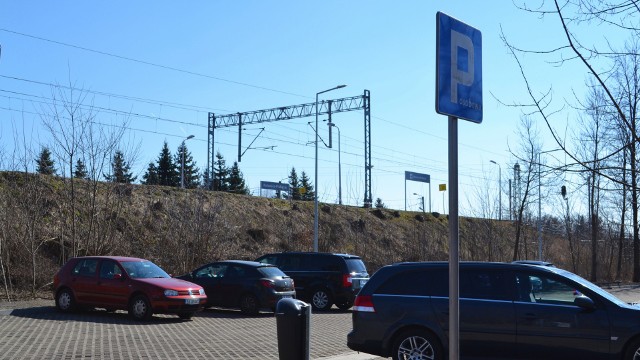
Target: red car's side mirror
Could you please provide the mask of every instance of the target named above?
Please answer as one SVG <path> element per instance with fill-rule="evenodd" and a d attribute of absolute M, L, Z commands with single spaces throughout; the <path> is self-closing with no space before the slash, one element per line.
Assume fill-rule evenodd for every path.
<path fill-rule="evenodd" d="M 121 274 L 114 274 L 113 277 L 114 280 L 118 280 L 123 278 L 123 275 Z"/>

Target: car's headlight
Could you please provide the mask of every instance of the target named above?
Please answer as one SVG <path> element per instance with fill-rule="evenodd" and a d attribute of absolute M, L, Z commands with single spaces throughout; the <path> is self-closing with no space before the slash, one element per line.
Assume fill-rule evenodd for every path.
<path fill-rule="evenodd" d="M 178 296 L 178 291 L 174 290 L 164 290 L 164 295 L 167 296 Z"/>
<path fill-rule="evenodd" d="M 205 295 L 205 292 L 203 288 L 200 288 L 199 291 L 200 296 L 201 295 Z"/>

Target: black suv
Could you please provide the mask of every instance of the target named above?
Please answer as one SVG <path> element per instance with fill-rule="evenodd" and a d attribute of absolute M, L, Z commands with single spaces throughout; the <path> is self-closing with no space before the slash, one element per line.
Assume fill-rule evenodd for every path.
<path fill-rule="evenodd" d="M 640 307 L 628 304 L 588 281 L 570 272 L 554 267 L 521 264 L 462 262 L 460 266 L 459 280 L 460 312 L 459 330 L 460 354 L 463 359 L 611 359 L 640 360 Z M 447 359 L 449 306 L 448 301 L 448 262 L 429 263 L 404 263 L 385 266 L 376 272 L 358 294 L 353 309 L 353 330 L 347 335 L 347 346 L 353 350 L 396 359 Z"/>
<path fill-rule="evenodd" d="M 287 252 L 283 253 L 266 254 L 255 261 L 276 265 L 289 276 L 294 279 L 297 297 L 311 304 L 314 310 L 329 310 L 334 303 L 339 309 L 345 310 L 350 308 L 353 304 L 354 299 L 360 288 L 369 278 L 365 265 L 360 257 L 347 254 L 304 252 Z"/>

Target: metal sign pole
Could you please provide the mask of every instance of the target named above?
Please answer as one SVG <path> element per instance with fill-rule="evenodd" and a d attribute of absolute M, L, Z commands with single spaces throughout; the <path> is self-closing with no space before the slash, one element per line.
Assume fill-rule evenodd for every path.
<path fill-rule="evenodd" d="M 437 41 L 436 50 L 436 112 L 448 116 L 448 157 L 450 194 L 449 195 L 449 346 L 449 360 L 459 360 L 459 252 L 458 161 L 458 133 L 457 124 L 458 118 L 478 123 L 482 123 L 482 37 L 480 31 L 445 14 L 438 12 L 436 16 L 436 37 Z"/>
<path fill-rule="evenodd" d="M 457 118 L 449 115 L 448 120 L 448 150 L 449 184 L 450 188 L 449 201 L 449 232 L 450 236 L 449 243 L 449 347 L 449 360 L 459 360 L 459 251 L 459 234 L 458 211 L 458 141 Z"/>

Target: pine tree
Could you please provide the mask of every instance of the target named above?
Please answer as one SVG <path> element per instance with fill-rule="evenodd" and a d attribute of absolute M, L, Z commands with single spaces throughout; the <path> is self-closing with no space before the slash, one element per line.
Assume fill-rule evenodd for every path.
<path fill-rule="evenodd" d="M 240 170 L 237 162 L 234 163 L 229 172 L 229 192 L 247 195 L 251 193 L 245 183 L 242 173 Z"/>
<path fill-rule="evenodd" d="M 43 148 L 37 159 L 35 159 L 36 163 L 36 172 L 40 174 L 47 175 L 56 175 L 56 171 L 53 160 L 51 157 L 51 152 L 47 147 L 43 147 Z"/>
<path fill-rule="evenodd" d="M 301 195 L 301 200 L 306 201 L 313 201 L 315 197 L 313 185 L 311 185 L 310 180 L 304 171 L 301 173 L 300 186 L 305 189 L 304 193 L 302 194 Z"/>
<path fill-rule="evenodd" d="M 76 164 L 73 176 L 77 179 L 87 179 L 89 178 L 87 170 L 85 165 L 83 161 L 79 159 L 78 159 L 76 163 Z"/>
<path fill-rule="evenodd" d="M 150 162 L 148 166 L 147 172 L 143 175 L 143 179 L 142 183 L 146 185 L 157 185 L 159 184 L 158 171 L 157 167 L 154 162 Z"/>
<path fill-rule="evenodd" d="M 117 150 L 114 155 L 112 160 L 111 167 L 111 174 L 104 174 L 106 181 L 117 183 L 124 183 L 129 184 L 134 182 L 137 177 L 132 176 L 130 169 L 130 165 L 125 161 L 123 151 Z"/>
<path fill-rule="evenodd" d="M 214 166 L 213 173 L 214 171 L 213 190 L 216 191 L 229 191 L 229 175 L 230 171 L 228 167 L 226 166 L 226 162 L 220 152 L 216 152 L 216 161 L 214 162 Z"/>
<path fill-rule="evenodd" d="M 292 167 L 289 177 L 290 193 L 288 197 L 290 199 L 295 200 L 299 200 L 301 199 L 300 190 L 300 185 L 297 174 L 295 168 L 296 167 Z"/>
<path fill-rule="evenodd" d="M 178 172 L 179 180 L 182 175 L 182 170 L 184 175 L 184 187 L 192 189 L 197 188 L 200 184 L 200 180 L 199 169 L 197 168 L 192 155 L 188 150 L 184 141 L 179 146 L 174 158 L 174 162 L 176 166 Z M 184 159 L 184 169 L 182 169 L 183 163 Z"/>
<path fill-rule="evenodd" d="M 203 172 L 202 177 L 202 182 L 200 186 L 203 189 L 208 190 L 212 190 L 213 188 L 211 183 L 211 179 L 209 175 L 209 169 L 207 169 Z"/>
<path fill-rule="evenodd" d="M 383 202 L 381 198 L 377 198 L 375 204 L 375 208 L 380 209 L 381 209 L 385 208 L 385 204 Z"/>
<path fill-rule="evenodd" d="M 158 184 L 166 186 L 180 186 L 180 178 L 179 169 L 176 168 L 176 165 L 172 159 L 170 151 L 167 142 L 165 141 L 162 149 L 158 157 L 157 166 Z"/>

